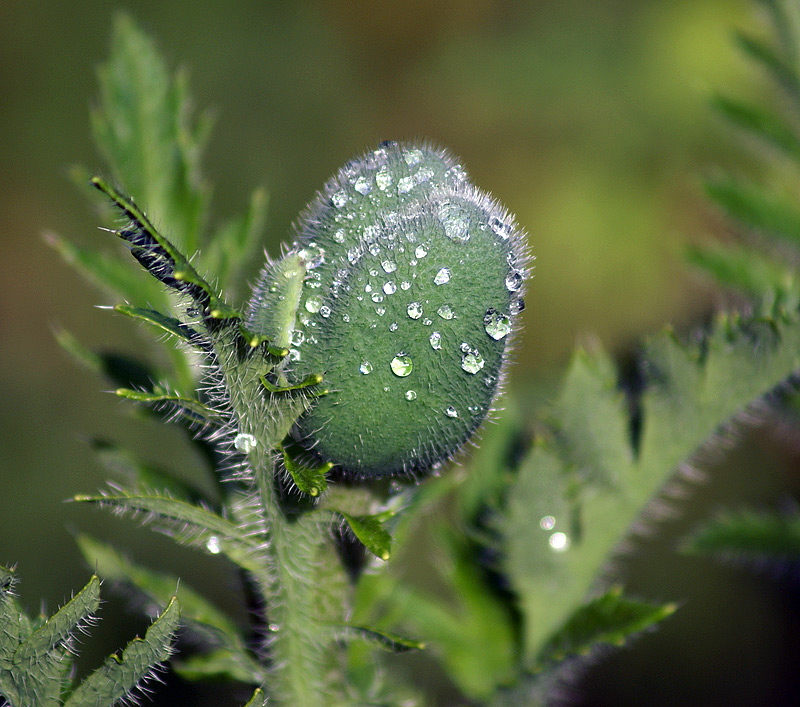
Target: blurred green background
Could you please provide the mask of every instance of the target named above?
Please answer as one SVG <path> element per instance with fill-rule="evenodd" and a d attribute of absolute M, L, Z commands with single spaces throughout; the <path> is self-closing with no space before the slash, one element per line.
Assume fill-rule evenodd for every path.
<path fill-rule="evenodd" d="M 235 579 L 223 562 L 181 552 L 151 533 L 62 500 L 101 485 L 104 477 L 83 440 L 90 435 L 113 437 L 158 455 L 179 464 L 184 454 L 168 431 L 131 419 L 97 379 L 76 368 L 54 343 L 53 328 L 63 326 L 94 347 L 143 349 L 142 330 L 92 306 L 111 303 L 83 283 L 42 241 L 48 229 L 87 245 L 116 246 L 96 230 L 97 218 L 67 176 L 72 163 L 104 171 L 90 139 L 88 109 L 96 93 L 94 68 L 107 57 L 112 16 L 124 8 L 152 35 L 172 66 L 188 66 L 197 107 L 213 106 L 218 120 L 206 158 L 206 173 L 215 185 L 215 216 L 221 219 L 243 209 L 251 188 L 264 184 L 271 194 L 268 249 L 274 254 L 300 209 L 340 164 L 383 139 L 427 138 L 459 155 L 476 183 L 501 198 L 527 230 L 537 259 L 512 386 L 521 408 L 530 414 L 553 388 L 575 342 L 594 336 L 625 361 L 642 337 L 670 322 L 685 331 L 705 320 L 721 298 L 681 263 L 684 244 L 725 229 L 700 195 L 699 176 L 716 164 L 750 169 L 750 157 L 712 116 L 707 100 L 714 89 L 745 97 L 764 93 L 758 74 L 740 59 L 730 41 L 733 28 L 759 27 L 752 5 L 744 0 L 579 0 L 520 2 L 505 0 L 341 0 L 217 3 L 8 0 L 0 4 L 0 245 L 0 563 L 18 563 L 22 601 L 34 611 L 43 600 L 51 610 L 88 579 L 70 532 L 85 529 L 124 546 L 138 561 L 171 569 L 230 607 Z M 598 661 L 577 685 L 574 704 L 796 704 L 800 699 L 798 583 L 675 555 L 673 545 L 680 533 L 721 504 L 773 504 L 800 491 L 797 448 L 769 430 L 750 435 L 686 504 L 685 512 L 619 565 L 632 593 L 685 605 L 660 631 Z M 107 593 L 103 617 L 126 632 L 99 629 L 85 643 L 87 664 L 126 641 L 145 624 L 126 613 L 127 602 Z M 463 704 L 442 686 L 440 704 Z"/>

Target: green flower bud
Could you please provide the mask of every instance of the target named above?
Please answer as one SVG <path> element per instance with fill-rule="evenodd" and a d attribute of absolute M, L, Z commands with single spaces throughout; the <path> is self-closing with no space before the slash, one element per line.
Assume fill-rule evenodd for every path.
<path fill-rule="evenodd" d="M 469 183 L 462 168 L 445 153 L 428 147 L 383 143 L 377 150 L 349 163 L 331 179 L 300 219 L 298 239 L 289 257 L 303 262 L 302 288 L 287 290 L 294 316 L 277 325 L 270 309 L 281 295 L 280 263 L 268 265 L 259 281 L 248 318 L 250 328 L 291 346 L 284 375 L 293 383 L 314 372 L 322 373 L 330 393 L 318 399 L 297 422 L 292 434 L 302 446 L 358 478 L 423 473 L 451 457 L 473 435 L 491 409 L 504 372 L 518 313 L 523 309 L 522 288 L 528 269 L 523 236 L 511 216 L 495 201 Z"/>

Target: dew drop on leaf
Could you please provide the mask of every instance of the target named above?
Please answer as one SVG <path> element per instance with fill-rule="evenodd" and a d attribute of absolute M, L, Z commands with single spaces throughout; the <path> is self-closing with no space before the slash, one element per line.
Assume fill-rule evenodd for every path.
<path fill-rule="evenodd" d="M 399 377 L 406 377 L 411 373 L 413 366 L 411 358 L 401 351 L 394 357 L 390 363 L 390 367 L 393 373 Z"/>
<path fill-rule="evenodd" d="M 447 267 L 442 267 L 437 273 L 434 278 L 434 283 L 437 285 L 441 285 L 449 282 L 451 275 L 450 271 Z"/>
<path fill-rule="evenodd" d="M 492 338 L 496 340 L 500 340 L 509 334 L 511 329 L 510 318 L 492 307 L 487 310 L 483 320 L 486 333 Z"/>
<path fill-rule="evenodd" d="M 372 372 L 373 368 L 372 364 L 368 361 L 364 360 L 359 366 L 359 370 L 362 374 L 366 375 Z"/>
<path fill-rule="evenodd" d="M 453 418 L 457 418 L 458 417 L 458 413 L 456 409 L 452 406 L 448 406 L 445 410 L 445 414 L 449 417 Z"/>
<path fill-rule="evenodd" d="M 437 313 L 442 319 L 449 320 L 453 319 L 455 315 L 454 311 L 450 305 L 443 305 L 437 309 Z"/>
<path fill-rule="evenodd" d="M 412 401 L 416 399 L 417 397 L 417 393 L 413 390 L 407 390 L 404 395 L 404 396 L 407 401 Z"/>
<path fill-rule="evenodd" d="M 453 241 L 462 242 L 466 242 L 470 237 L 468 228 L 470 223 L 469 215 L 465 209 L 458 205 L 446 202 L 439 208 L 438 217 L 444 228 L 445 235 Z"/>
<path fill-rule="evenodd" d="M 422 316 L 423 312 L 422 305 L 416 301 L 409 304 L 407 308 L 407 312 L 408 316 L 412 319 L 418 319 Z"/>
<path fill-rule="evenodd" d="M 441 333 L 437 331 L 433 331 L 429 338 L 431 347 L 435 350 L 439 350 L 442 348 L 441 341 Z"/>
<path fill-rule="evenodd" d="M 241 433 L 236 435 L 233 442 L 235 448 L 242 453 L 246 454 L 252 451 L 257 445 L 257 439 L 251 434 L 245 433 Z"/>

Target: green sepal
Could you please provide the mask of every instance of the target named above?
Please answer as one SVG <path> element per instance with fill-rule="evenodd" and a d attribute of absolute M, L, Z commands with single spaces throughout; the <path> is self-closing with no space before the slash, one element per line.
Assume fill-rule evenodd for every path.
<path fill-rule="evenodd" d="M 543 648 L 539 655 L 535 669 L 540 670 L 548 664 L 561 661 L 570 656 L 587 655 L 593 647 L 599 644 L 624 645 L 629 638 L 653 626 L 672 614 L 676 609 L 675 604 L 654 604 L 623 598 L 621 587 L 614 587 L 606 593 L 590 601 L 578 608 L 566 622 L 551 638 Z"/>
<path fill-rule="evenodd" d="M 239 332 L 249 347 L 253 349 L 263 345 L 267 353 L 271 356 L 281 359 L 286 357 L 290 351 L 287 348 L 269 345 L 269 338 L 265 335 L 256 333 L 247 328 L 244 323 L 240 323 L 239 328 Z"/>
<path fill-rule="evenodd" d="M 263 387 L 270 393 L 274 394 L 302 390 L 316 386 L 323 382 L 323 376 L 320 374 L 310 374 L 300 382 L 296 384 L 284 386 L 272 384 L 265 376 L 260 377 L 260 381 Z"/>
<path fill-rule="evenodd" d="M 115 311 L 130 317 L 144 321 L 188 343 L 195 343 L 199 334 L 190 327 L 176 319 L 153 310 L 135 307 L 125 304 L 119 304 L 114 307 Z"/>
<path fill-rule="evenodd" d="M 98 610 L 100 599 L 100 580 L 95 574 L 80 592 L 60 609 L 19 646 L 13 657 L 15 668 L 23 674 L 36 669 L 37 664 L 50 656 L 65 643 L 81 622 Z"/>
<path fill-rule="evenodd" d="M 266 679 L 266 672 L 252 659 L 243 660 L 242 654 L 231 650 L 227 647 L 213 650 L 207 653 L 196 653 L 184 659 L 172 663 L 172 669 L 183 679 L 192 681 L 205 680 L 232 680 L 244 683 L 258 685 Z"/>
<path fill-rule="evenodd" d="M 396 634 L 355 625 L 345 624 L 341 628 L 345 629 L 346 633 L 354 635 L 380 647 L 388 652 L 399 653 L 421 650 L 426 649 L 426 643 L 403 637 Z"/>
<path fill-rule="evenodd" d="M 284 466 L 291 476 L 298 489 L 302 492 L 314 497 L 320 496 L 327 488 L 326 474 L 333 468 L 333 464 L 329 463 L 308 462 L 301 460 L 301 456 L 307 456 L 299 446 L 294 443 L 285 443 L 282 447 Z"/>
<path fill-rule="evenodd" d="M 337 514 L 345 520 L 356 537 L 372 554 L 382 560 L 386 561 L 390 558 L 392 537 L 383 527 L 383 523 L 394 514 L 390 512 L 373 515 L 353 515 L 337 509 L 331 509 L 333 513 Z"/>
<path fill-rule="evenodd" d="M 152 404 L 171 404 L 179 407 L 191 417 L 197 417 L 200 421 L 209 422 L 219 420 L 216 412 L 196 399 L 176 394 L 142 391 L 125 388 L 119 388 L 114 392 L 117 396 L 137 402 Z"/>
<path fill-rule="evenodd" d="M 243 569 L 257 573 L 262 569 L 259 559 L 259 546 L 256 538 L 249 536 L 235 524 L 207 509 L 169 496 L 115 491 L 111 493 L 95 495 L 76 495 L 72 500 L 76 502 L 92 503 L 137 517 L 141 516 L 144 523 L 184 544 L 199 546 L 214 554 L 217 550 Z M 215 548 L 209 551 L 209 542 Z"/>
<path fill-rule="evenodd" d="M 749 510 L 734 512 L 728 511 L 694 531 L 685 542 L 684 550 L 692 554 L 717 554 L 722 556 L 755 561 L 772 560 L 776 561 L 795 560 L 800 558 L 800 514 L 763 513 Z"/>
<path fill-rule="evenodd" d="M 181 291 L 186 291 L 210 319 L 241 319 L 241 314 L 235 309 L 227 305 L 222 298 L 197 272 L 181 252 L 167 239 L 160 234 L 136 205 L 99 177 L 93 177 L 90 183 L 107 196 L 131 221 L 133 227 L 120 229 L 114 232 L 121 238 L 130 244 L 133 255 L 158 279 L 170 286 Z M 160 270 L 165 264 L 169 267 L 165 273 Z"/>
<path fill-rule="evenodd" d="M 91 674 L 78 686 L 65 703 L 63 707 L 85 707 L 89 705 L 110 705 L 127 695 L 160 664 L 170 657 L 180 619 L 180 608 L 177 600 L 174 596 L 159 617 L 153 622 L 146 632 L 144 638 L 136 638 L 128 644 L 121 654 L 115 654 L 106 659 L 103 665 Z"/>

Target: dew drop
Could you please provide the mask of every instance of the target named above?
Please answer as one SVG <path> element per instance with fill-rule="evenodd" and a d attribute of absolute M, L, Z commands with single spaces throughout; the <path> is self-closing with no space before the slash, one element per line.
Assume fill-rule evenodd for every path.
<path fill-rule="evenodd" d="M 446 236 L 452 240 L 460 242 L 466 242 L 470 237 L 468 229 L 470 222 L 470 217 L 466 210 L 460 206 L 446 201 L 440 208 L 438 213 L 438 217 L 444 228 Z"/>
<path fill-rule="evenodd" d="M 411 288 L 411 283 L 408 281 L 402 281 L 400 285 L 400 288 L 405 291 L 406 291 Z"/>
<path fill-rule="evenodd" d="M 415 256 L 420 259 L 425 257 L 428 253 L 428 248 L 423 244 L 419 244 L 415 249 Z"/>
<path fill-rule="evenodd" d="M 381 266 L 385 273 L 390 273 L 394 272 L 397 268 L 396 262 L 389 260 L 384 260 L 381 262 Z"/>
<path fill-rule="evenodd" d="M 397 289 L 396 284 L 392 281 L 387 281 L 383 286 L 383 290 L 386 295 L 390 295 L 395 293 Z"/>
<path fill-rule="evenodd" d="M 517 270 L 511 270 L 508 274 L 505 279 L 505 283 L 508 290 L 512 292 L 515 292 L 519 290 L 522 284 L 522 274 Z"/>
<path fill-rule="evenodd" d="M 551 515 L 546 515 L 541 518 L 539 522 L 539 527 L 543 530 L 547 531 L 551 530 L 555 527 L 556 523 L 556 519 Z"/>
<path fill-rule="evenodd" d="M 382 306 L 380 306 L 376 308 L 376 312 L 379 316 L 383 316 L 386 312 L 386 308 Z"/>
<path fill-rule="evenodd" d="M 252 451 L 257 445 L 257 440 L 253 435 L 246 433 L 241 433 L 236 435 L 233 441 L 234 447 L 239 451 L 246 454 Z"/>
<path fill-rule="evenodd" d="M 420 184 L 428 181 L 434 176 L 434 172 L 432 168 L 425 166 L 427 167 L 421 167 L 417 172 L 415 176 L 415 180 L 417 184 Z"/>
<path fill-rule="evenodd" d="M 422 160 L 423 156 L 422 151 L 418 149 L 411 149 L 403 151 L 403 157 L 407 165 L 412 166 L 418 164 Z"/>
<path fill-rule="evenodd" d="M 505 223 L 495 216 L 488 222 L 494 234 L 505 240 L 508 239 L 511 234 L 511 225 Z"/>
<path fill-rule="evenodd" d="M 338 208 L 342 208 L 346 204 L 348 200 L 348 196 L 344 190 L 340 190 L 332 195 L 331 199 L 334 206 Z"/>
<path fill-rule="evenodd" d="M 371 255 L 376 256 L 378 255 L 380 251 L 380 247 L 378 243 L 372 243 L 369 247 L 369 251 Z"/>
<path fill-rule="evenodd" d="M 486 333 L 495 340 L 500 340 L 509 334 L 511 329 L 510 318 L 492 307 L 487 310 L 483 320 Z"/>
<path fill-rule="evenodd" d="M 348 323 L 350 322 L 350 318 L 349 314 L 345 313 L 342 316 L 342 318 L 343 322 Z"/>
<path fill-rule="evenodd" d="M 548 542 L 551 549 L 556 552 L 564 552 L 569 548 L 570 540 L 566 534 L 562 532 L 555 532 L 549 537 Z"/>
<path fill-rule="evenodd" d="M 371 295 L 371 300 L 376 303 L 379 303 L 383 301 L 384 297 L 380 294 L 376 292 Z"/>
<path fill-rule="evenodd" d="M 509 309 L 510 313 L 513 315 L 519 314 L 521 312 L 525 309 L 525 303 L 523 297 L 517 297 L 510 302 Z"/>
<path fill-rule="evenodd" d="M 412 189 L 414 185 L 414 181 L 412 177 L 408 176 L 401 178 L 398 182 L 398 193 L 403 194 L 408 193 Z"/>
<path fill-rule="evenodd" d="M 467 353 L 471 352 L 472 348 L 468 343 L 464 342 L 462 342 L 460 346 L 460 349 L 462 353 Z"/>
<path fill-rule="evenodd" d="M 452 406 L 448 406 L 445 410 L 445 414 L 449 417 L 453 418 L 457 418 L 458 417 L 458 413 L 456 409 Z"/>
<path fill-rule="evenodd" d="M 413 390 L 407 390 L 404 395 L 404 396 L 407 401 L 412 401 L 416 399 L 417 397 L 417 393 Z"/>
<path fill-rule="evenodd" d="M 338 243 L 344 243 L 346 235 L 344 229 L 339 229 L 334 232 L 333 237 L 334 241 Z"/>
<path fill-rule="evenodd" d="M 392 184 L 393 178 L 389 172 L 387 167 L 383 166 L 376 174 L 375 179 L 378 188 L 384 191 Z"/>
<path fill-rule="evenodd" d="M 437 285 L 441 285 L 449 282 L 451 275 L 450 271 L 447 267 L 442 267 L 437 273 L 434 278 L 434 283 Z"/>
<path fill-rule="evenodd" d="M 319 313 L 323 318 L 327 318 L 331 315 L 331 310 L 329 306 L 325 305 L 323 305 L 320 309 Z"/>
<path fill-rule="evenodd" d="M 360 253 L 359 248 L 353 247 L 348 250 L 347 255 L 348 261 L 352 264 L 357 263 L 360 258 Z"/>
<path fill-rule="evenodd" d="M 429 326 L 434 322 L 429 318 L 427 317 L 423 319 L 422 322 L 424 326 Z"/>
<path fill-rule="evenodd" d="M 303 331 L 298 329 L 292 331 L 290 338 L 291 345 L 297 346 L 301 345 L 305 339 L 305 335 Z"/>
<path fill-rule="evenodd" d="M 487 388 L 491 388 L 496 382 L 497 380 L 496 376 L 490 375 L 489 375 L 484 378 L 484 384 L 485 384 Z"/>
<path fill-rule="evenodd" d="M 439 350 L 442 348 L 441 341 L 441 333 L 437 331 L 433 331 L 429 338 L 430 343 L 431 347 L 435 350 Z"/>
<path fill-rule="evenodd" d="M 390 367 L 393 373 L 399 377 L 406 377 L 411 373 L 413 366 L 411 358 L 401 351 L 394 357 L 390 363 Z"/>
<path fill-rule="evenodd" d="M 218 536 L 213 535 L 208 538 L 206 544 L 206 548 L 209 553 L 214 554 L 220 554 L 221 550 L 220 540 Z"/>
<path fill-rule="evenodd" d="M 481 355 L 476 349 L 472 349 L 469 353 L 467 353 L 462 357 L 461 366 L 464 371 L 474 375 L 484 367 L 485 361 Z"/>
<path fill-rule="evenodd" d="M 372 364 L 368 361 L 364 360 L 359 366 L 359 370 L 362 374 L 366 375 L 372 372 L 373 368 Z"/>
<path fill-rule="evenodd" d="M 449 320 L 453 319 L 455 315 L 454 311 L 450 305 L 442 305 L 437 309 L 437 313 L 442 319 Z"/>
<path fill-rule="evenodd" d="M 397 322 L 391 322 L 393 323 L 389 326 L 389 330 L 393 332 L 397 330 L 398 329 L 398 325 Z"/>
<path fill-rule="evenodd" d="M 370 193 L 372 189 L 370 182 L 365 176 L 360 176 L 356 181 L 354 185 L 355 190 L 363 195 L 366 195 Z"/>
<path fill-rule="evenodd" d="M 409 304 L 407 308 L 407 312 L 408 316 L 412 319 L 418 319 L 422 316 L 423 312 L 422 305 L 416 301 Z"/>
<path fill-rule="evenodd" d="M 319 312 L 322 304 L 320 300 L 316 297 L 312 297 L 305 301 L 305 309 L 310 313 L 315 313 Z"/>

